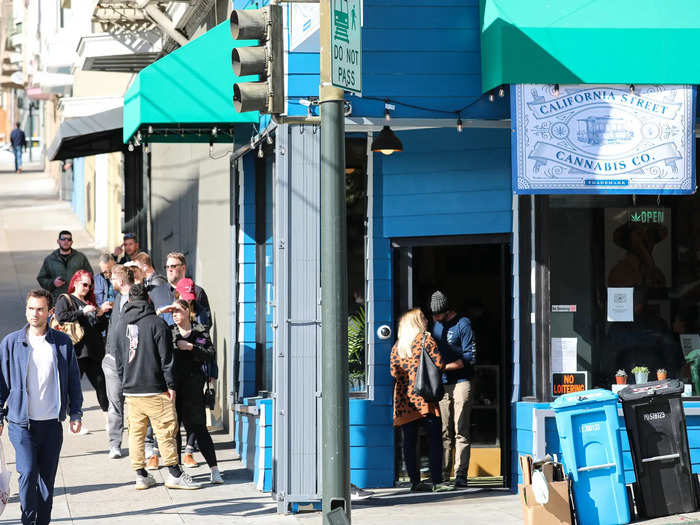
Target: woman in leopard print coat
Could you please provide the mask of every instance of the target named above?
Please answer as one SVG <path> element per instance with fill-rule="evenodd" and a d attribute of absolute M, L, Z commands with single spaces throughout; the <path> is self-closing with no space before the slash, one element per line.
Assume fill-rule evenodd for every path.
<path fill-rule="evenodd" d="M 404 314 L 399 321 L 398 337 L 391 353 L 391 375 L 395 378 L 394 395 L 394 426 L 400 427 L 403 435 L 403 447 L 404 459 L 411 482 L 411 491 L 423 491 L 430 490 L 429 486 L 421 484 L 416 455 L 416 444 L 419 424 L 423 426 L 429 439 L 429 450 L 430 468 L 433 485 L 432 490 L 442 490 L 441 477 L 442 445 L 440 411 L 437 403 L 429 403 L 413 392 L 422 348 L 424 347 L 438 368 L 443 369 L 444 365 L 435 341 L 427 330 L 427 320 L 421 309 L 412 309 Z"/>

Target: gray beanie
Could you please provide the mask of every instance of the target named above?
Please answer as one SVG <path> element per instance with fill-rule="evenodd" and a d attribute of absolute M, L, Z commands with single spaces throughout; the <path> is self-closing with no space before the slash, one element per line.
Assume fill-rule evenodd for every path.
<path fill-rule="evenodd" d="M 431 295 L 430 309 L 433 314 L 439 314 L 443 313 L 447 311 L 449 307 L 447 296 L 441 291 L 436 291 Z"/>

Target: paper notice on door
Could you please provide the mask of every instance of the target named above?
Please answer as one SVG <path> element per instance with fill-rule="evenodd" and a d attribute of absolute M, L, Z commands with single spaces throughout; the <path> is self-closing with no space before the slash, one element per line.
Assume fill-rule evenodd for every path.
<path fill-rule="evenodd" d="M 634 319 L 634 311 L 633 294 L 634 288 L 629 287 L 623 288 L 608 288 L 608 307 L 607 318 L 608 322 L 632 322 Z"/>
<path fill-rule="evenodd" d="M 556 373 L 573 372 L 577 371 L 577 338 L 552 338 L 551 350 L 552 360 L 552 373 Z"/>
<path fill-rule="evenodd" d="M 684 355 L 687 355 L 694 350 L 700 349 L 700 334 L 681 334 L 680 339 L 682 350 Z"/>

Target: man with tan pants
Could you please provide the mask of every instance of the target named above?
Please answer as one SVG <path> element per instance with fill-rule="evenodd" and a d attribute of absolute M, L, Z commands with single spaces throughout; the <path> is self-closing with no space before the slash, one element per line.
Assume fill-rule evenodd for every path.
<path fill-rule="evenodd" d="M 476 357 L 476 347 L 469 319 L 458 315 L 454 310 L 450 309 L 446 295 L 439 290 L 432 295 L 430 306 L 434 323 L 432 333 L 444 362 L 449 364 L 443 378 L 445 393 L 439 404 L 442 422 L 443 448 L 443 477 L 449 481 L 452 469 L 452 452 L 454 447 L 455 488 L 467 488 L 467 479 L 470 457 L 470 419 L 472 404 L 472 390 L 471 385 Z"/>
<path fill-rule="evenodd" d="M 136 284 L 129 289 L 129 300 L 124 307 L 117 329 L 115 358 L 129 414 L 129 449 L 132 466 L 136 472 L 136 490 L 147 489 L 157 482 L 145 469 L 144 443 L 149 420 L 158 439 L 162 462 L 168 469 L 165 479 L 165 486 L 174 489 L 197 489 L 202 487 L 181 470 L 178 460 L 176 437 L 178 424 L 175 407 L 175 393 L 174 360 L 171 333 L 165 322 L 156 316 L 144 285 Z"/>

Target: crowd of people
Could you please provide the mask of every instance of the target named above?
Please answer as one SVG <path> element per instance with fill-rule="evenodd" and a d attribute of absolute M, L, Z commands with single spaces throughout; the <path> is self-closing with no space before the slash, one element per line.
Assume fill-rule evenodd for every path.
<path fill-rule="evenodd" d="M 0 408 L 0 433 L 7 418 L 10 439 L 16 451 L 23 523 L 50 523 L 54 483 L 63 436 L 61 423 L 69 414 L 71 431 L 82 435 L 90 432 L 82 423 L 82 402 L 81 377 L 85 374 L 95 390 L 100 408 L 106 415 L 109 459 L 121 459 L 125 415 L 128 422 L 128 450 L 137 489 L 147 489 L 157 482 L 148 471 L 166 467 L 165 487 L 176 489 L 197 489 L 202 488 L 181 467 L 198 467 L 193 454 L 198 446 L 210 470 L 210 483 L 219 485 L 224 481 L 218 466 L 214 446 L 206 425 L 206 407 L 213 408 L 213 384 L 218 374 L 215 349 L 210 336 L 212 315 L 206 293 L 187 276 L 187 260 L 180 251 L 167 254 L 164 277 L 156 272 L 150 254 L 140 250 L 135 234 L 125 233 L 122 246 L 99 257 L 99 272 L 95 273 L 85 255 L 72 248 L 72 232 L 60 231 L 57 249 L 46 257 L 37 278 L 41 288 L 30 291 L 26 301 L 27 326 L 5 337 L 0 344 Z M 186 433 L 183 459 L 181 424 Z"/>
<path fill-rule="evenodd" d="M 422 310 L 417 308 L 408 311 L 400 318 L 397 340 L 390 353 L 391 373 L 395 380 L 394 397 L 394 426 L 401 429 L 403 444 L 403 457 L 411 484 L 411 491 L 417 492 L 432 491 L 440 492 L 459 488 L 466 488 L 471 449 L 470 426 L 472 399 L 472 382 L 476 357 L 476 344 L 470 321 L 450 308 L 447 296 L 442 291 L 437 291 L 431 296 L 430 308 L 433 320 L 432 330 L 428 332 L 428 320 Z M 441 399 L 426 399 L 416 391 L 416 380 L 423 351 L 435 365 L 442 373 Z M 431 483 L 426 483 L 421 480 L 417 459 L 417 438 L 420 425 L 424 428 L 427 438 Z M 450 484 L 454 468 L 454 482 Z"/>

